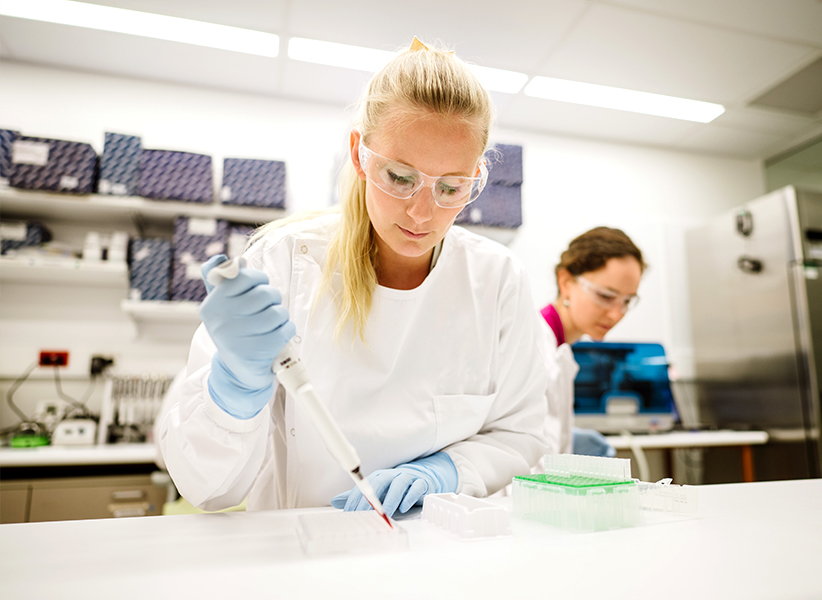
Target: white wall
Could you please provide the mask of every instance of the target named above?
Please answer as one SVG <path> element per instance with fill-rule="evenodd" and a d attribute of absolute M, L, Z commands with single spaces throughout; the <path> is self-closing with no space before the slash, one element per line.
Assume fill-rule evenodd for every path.
<path fill-rule="evenodd" d="M 510 245 L 531 271 L 535 301 L 540 307 L 554 298 L 553 266 L 571 239 L 595 225 L 622 227 L 642 249 L 651 267 L 640 288 L 641 302 L 608 337 L 613 341 L 660 341 L 684 373 L 690 372 L 690 341 L 683 231 L 702 219 L 738 205 L 765 192 L 761 162 L 691 154 L 518 131 L 497 130 L 492 141 L 520 144 L 524 147 L 523 224 Z M 218 180 L 223 157 L 283 159 L 287 164 L 288 206 L 290 210 L 326 207 L 332 195 L 335 172 L 345 149 L 352 112 L 338 107 L 4 62 L 0 64 L 0 128 L 16 129 L 25 134 L 88 142 L 101 153 L 105 131 L 141 135 L 144 147 L 207 153 L 213 157 Z M 2 294 L 0 375 L 19 374 L 36 358 L 39 348 L 69 348 L 76 358 L 67 373 L 80 378 L 86 372 L 90 353 L 114 353 L 122 372 L 166 369 L 172 373 L 185 362 L 187 344 L 182 339 L 167 339 L 160 343 L 140 337 L 132 322 L 117 310 L 118 300 L 101 293 L 52 286 L 6 286 Z M 14 397 L 21 405 L 54 391 L 50 381 L 23 385 Z M 10 414 L 4 402 L 0 406 L 0 424 L 9 422 Z M 69 392 L 79 396 L 86 382 L 77 381 Z M 11 381 L 0 382 L 0 393 L 4 394 Z M 34 377 L 51 376 L 36 370 Z M 64 305 L 55 312 L 48 307 Z"/>

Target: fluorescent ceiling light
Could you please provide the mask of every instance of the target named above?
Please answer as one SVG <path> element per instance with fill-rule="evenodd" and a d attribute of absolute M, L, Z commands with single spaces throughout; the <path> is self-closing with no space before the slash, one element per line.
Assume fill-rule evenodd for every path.
<path fill-rule="evenodd" d="M 470 69 L 487 90 L 515 94 L 519 92 L 528 80 L 527 74 L 505 70 L 473 65 L 469 65 Z"/>
<path fill-rule="evenodd" d="M 290 38 L 288 45 L 288 58 L 295 60 L 370 72 L 380 71 L 397 53 L 393 52 L 343 44 L 300 38 Z M 471 70 L 488 90 L 510 93 L 517 93 L 527 81 L 528 77 L 526 74 L 498 69 L 468 65 Z"/>
<path fill-rule="evenodd" d="M 66 0 L 0 0 L 0 15 L 153 38 L 275 58 L 279 50 L 279 37 L 275 34 L 161 15 Z"/>
<path fill-rule="evenodd" d="M 529 96 L 558 101 L 640 113 L 705 123 L 710 122 L 726 111 L 722 105 L 706 102 L 598 85 L 537 76 L 525 88 L 524 93 Z"/>
<path fill-rule="evenodd" d="M 375 72 L 381 69 L 395 56 L 394 52 L 373 49 L 343 44 L 300 38 L 290 38 L 288 45 L 288 58 L 295 60 L 370 72 Z"/>

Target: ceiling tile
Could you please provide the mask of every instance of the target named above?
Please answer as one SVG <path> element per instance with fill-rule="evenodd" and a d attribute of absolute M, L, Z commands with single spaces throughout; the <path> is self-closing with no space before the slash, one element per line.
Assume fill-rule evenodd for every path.
<path fill-rule="evenodd" d="M 779 135 L 792 135 L 814 124 L 816 119 L 789 114 L 776 110 L 753 107 L 737 107 L 729 109 L 711 123 L 716 125 Z"/>
<path fill-rule="evenodd" d="M 415 35 L 427 42 L 438 40 L 455 50 L 462 59 L 483 66 L 527 72 L 532 72 L 543 59 L 546 49 L 554 46 L 589 4 L 585 0 L 524 0 L 517 2 L 515 10 L 509 9 L 497 0 L 479 0 L 469 3 L 426 0 L 398 3 L 375 3 L 371 0 L 319 1 L 293 1 L 290 6 L 288 29 L 290 35 L 389 50 L 394 50 L 411 42 Z"/>
<path fill-rule="evenodd" d="M 620 140 L 632 143 L 656 145 L 668 145 L 683 137 L 686 133 L 701 126 L 701 124 L 680 120 L 545 100 L 519 95 L 512 100 L 501 114 L 498 121 L 498 126 L 612 140 Z"/>
<path fill-rule="evenodd" d="M 594 5 L 585 15 L 563 44 L 541 69 L 543 75 L 719 103 L 737 103 L 752 93 L 780 80 L 786 71 L 818 52 L 808 47 L 770 40 L 611 6 Z"/>
<path fill-rule="evenodd" d="M 750 158 L 758 158 L 766 154 L 781 141 L 782 136 L 739 129 L 723 127 L 711 124 L 706 124 L 692 131 L 672 146 L 684 150 L 704 152 Z"/>
<path fill-rule="evenodd" d="M 279 62 L 275 59 L 141 37 L 40 22 L 0 17 L 0 23 L 6 44 L 10 49 L 10 56 L 17 60 L 152 79 L 257 93 L 277 93 Z"/>
<path fill-rule="evenodd" d="M 758 35 L 822 47 L 822 3 L 818 0 L 791 0 L 787 2 L 768 0 L 691 0 L 684 2 L 680 0 L 610 0 L 610 3 L 649 11 L 655 13 L 725 28 L 729 30 L 742 31 Z"/>
<path fill-rule="evenodd" d="M 222 0 L 82 0 L 88 3 L 177 17 L 274 33 L 278 33 L 283 28 L 288 0 L 233 0 L 229 2 Z"/>
<path fill-rule="evenodd" d="M 290 60 L 285 60 L 283 66 L 283 76 L 281 94 L 287 97 L 299 99 L 304 98 L 320 102 L 337 104 L 343 106 L 356 102 L 363 92 L 371 74 L 363 71 L 313 64 Z"/>

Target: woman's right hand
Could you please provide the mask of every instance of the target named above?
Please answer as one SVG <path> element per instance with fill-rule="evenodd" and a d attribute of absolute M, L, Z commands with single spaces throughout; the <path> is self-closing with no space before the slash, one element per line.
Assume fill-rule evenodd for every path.
<path fill-rule="evenodd" d="M 211 289 L 200 307 L 200 316 L 217 349 L 212 361 L 212 369 L 208 385 L 212 398 L 223 410 L 241 419 L 248 419 L 259 413 L 272 396 L 275 378 L 272 368 L 273 361 L 296 332 L 295 325 L 290 321 L 287 310 L 281 305 L 282 299 L 278 290 L 270 285 L 266 274 L 256 269 L 242 268 L 236 278 L 226 280 Z M 210 258 L 201 268 L 204 280 L 209 271 L 227 259 L 223 254 Z"/>

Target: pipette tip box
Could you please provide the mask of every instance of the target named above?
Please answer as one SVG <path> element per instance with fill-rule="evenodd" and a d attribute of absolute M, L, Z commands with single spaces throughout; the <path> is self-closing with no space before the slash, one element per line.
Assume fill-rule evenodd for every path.
<path fill-rule="evenodd" d="M 513 483 L 513 513 L 516 517 L 535 520 L 565 528 L 586 531 L 598 531 L 633 526 L 640 522 L 640 504 L 637 482 L 630 478 L 630 459 L 619 459 L 571 455 L 550 455 L 544 457 L 545 473 L 515 477 Z"/>
<path fill-rule="evenodd" d="M 393 520 L 390 528 L 383 518 L 373 510 L 345 512 L 341 511 L 314 513 L 299 515 L 297 528 L 299 540 L 306 555 L 316 555 L 358 553 L 368 553 L 401 550 L 408 548 L 408 539 L 407 532 L 398 526 Z"/>
<path fill-rule="evenodd" d="M 507 510 L 488 501 L 462 494 L 445 493 L 425 495 L 421 516 L 422 520 L 462 539 L 474 539 L 511 535 L 510 517 Z"/>

